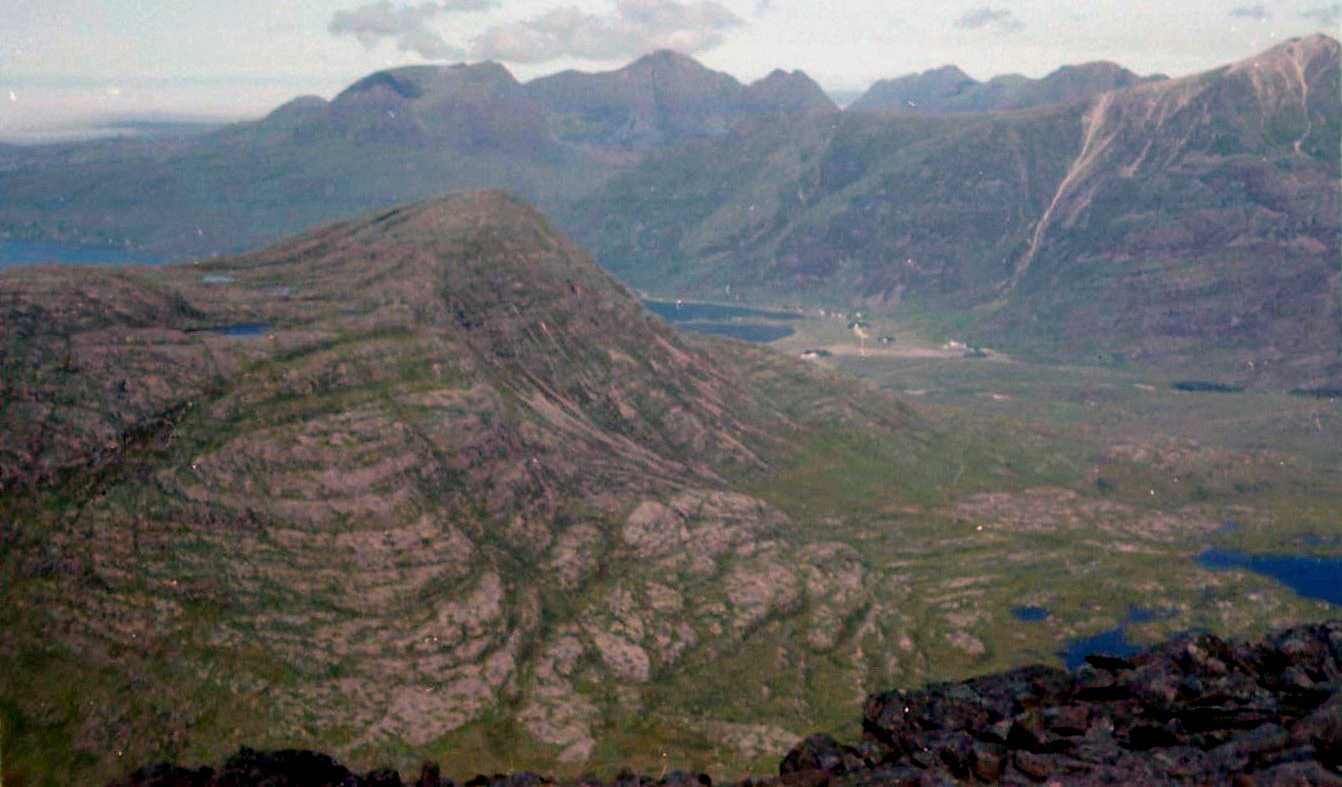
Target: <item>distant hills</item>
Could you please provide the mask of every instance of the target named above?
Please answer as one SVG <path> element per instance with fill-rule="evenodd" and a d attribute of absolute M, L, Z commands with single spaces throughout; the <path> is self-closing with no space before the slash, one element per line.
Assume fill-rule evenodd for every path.
<path fill-rule="evenodd" d="M 805 73 L 776 71 L 747 87 L 728 75 L 707 69 L 690 57 L 664 50 L 639 59 L 620 70 L 593 74 L 569 71 L 534 80 L 525 86 L 530 95 L 549 113 L 556 135 L 567 142 L 604 147 L 644 149 L 725 135 L 735 122 L 748 117 L 793 115 L 837 111 L 837 106 Z"/>
<path fill-rule="evenodd" d="M 722 296 L 725 287 L 749 297 L 920 311 L 921 320 L 1040 357 L 1178 367 L 1195 360 L 1212 377 L 1310 386 L 1338 384 L 1339 128 L 1337 41 L 1318 35 L 1291 41 L 1237 64 L 1178 79 L 1143 78 L 1110 63 L 1068 66 L 1038 80 L 1005 76 L 980 84 L 952 66 L 881 83 L 842 113 L 805 74 L 777 72 L 749 86 L 672 52 L 655 53 L 609 73 L 566 72 L 521 84 L 498 64 L 401 68 L 366 76 L 329 102 L 311 96 L 290 102 L 262 120 L 177 140 L 116 140 L 0 151 L 0 231 L 14 236 L 125 243 L 171 257 L 236 252 L 318 223 L 460 187 L 502 186 L 535 200 L 615 274 L 651 292 Z"/>
<path fill-rule="evenodd" d="M 587 196 L 558 207 L 559 220 L 609 268 L 642 288 L 721 294 L 725 286 L 757 298 L 799 297 L 918 312 L 1000 345 L 1049 357 L 1196 367 L 1235 379 L 1337 380 L 1342 339 L 1339 333 L 1339 60 L 1336 40 L 1320 35 L 1288 42 L 1246 61 L 1194 76 L 1136 84 L 1085 100 L 1009 112 L 937 114 L 855 112 L 754 125 L 720 141 L 664 151 Z"/>
<path fill-rule="evenodd" d="M 311 96 L 286 104 L 265 120 L 262 125 L 291 124 L 296 138 L 322 139 L 337 135 L 368 145 L 447 148 L 462 152 L 499 151 L 540 157 L 564 143 L 585 147 L 642 150 L 724 135 L 735 122 L 747 117 L 790 115 L 838 109 L 817 84 L 801 72 L 776 72 L 748 86 L 676 52 L 662 51 L 643 57 L 616 71 L 589 74 L 570 70 L 521 84 L 500 64 L 404 67 L 376 73 L 357 81 L 328 103 Z"/>
<path fill-rule="evenodd" d="M 0 233 L 16 237 L 120 244 L 174 258 L 238 252 L 323 222 L 459 188 L 504 187 L 551 205 L 583 194 L 613 171 L 641 160 L 650 149 L 723 136 L 741 119 L 838 110 L 817 85 L 801 72 L 777 72 L 749 86 L 680 54 L 659 51 L 612 72 L 589 74 L 569 71 L 522 85 L 500 64 L 405 67 L 374 73 L 349 86 L 329 102 L 317 96 L 297 97 L 258 121 L 233 124 L 215 132 L 154 139 L 111 139 L 38 147 L 0 146 L 0 174 L 6 185 L 0 204 Z"/>
<path fill-rule="evenodd" d="M 1113 63 L 1096 62 L 1063 67 L 1040 79 L 1032 79 L 1019 75 L 1002 75 L 980 83 L 954 66 L 946 66 L 907 76 L 879 81 L 847 107 L 852 111 L 899 112 L 930 114 L 1022 109 L 1050 104 L 1074 102 L 1093 98 L 1103 93 L 1148 81 L 1158 81 L 1166 77 L 1160 75 L 1144 78 Z"/>

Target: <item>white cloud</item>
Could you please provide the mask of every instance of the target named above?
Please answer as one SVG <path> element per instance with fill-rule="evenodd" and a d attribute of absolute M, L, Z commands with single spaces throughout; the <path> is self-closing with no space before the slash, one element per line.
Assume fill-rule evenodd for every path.
<path fill-rule="evenodd" d="M 523 21 L 493 26 L 472 41 L 471 54 L 476 58 L 501 60 L 516 63 L 541 63 L 565 57 L 574 57 L 592 60 L 610 60 L 636 57 L 657 49 L 671 49 L 687 53 L 701 52 L 721 44 L 726 31 L 742 23 L 730 10 L 715 2 L 682 3 L 677 0 L 617 0 L 613 12 L 602 15 L 585 13 L 575 6 L 565 6 Z"/>
<path fill-rule="evenodd" d="M 1322 27 L 1328 28 L 1329 32 L 1336 35 L 1338 24 L 1342 22 L 1342 3 L 1334 3 L 1329 5 L 1312 8 L 1301 12 L 1302 17 L 1317 24 Z"/>
<path fill-rule="evenodd" d="M 463 59 L 466 55 L 465 50 L 448 42 L 437 32 L 428 26 L 429 21 L 441 15 L 487 9 L 495 4 L 490 0 L 443 0 L 439 2 L 423 2 L 417 5 L 395 5 L 389 0 L 377 0 L 358 8 L 335 12 L 328 25 L 328 31 L 336 36 L 351 35 L 367 48 L 375 47 L 384 40 L 391 40 L 402 51 L 413 51 L 428 59 Z"/>
<path fill-rule="evenodd" d="M 1016 32 L 1023 29 L 1024 25 L 1009 8 L 993 8 L 985 6 L 969 10 L 960 16 L 953 24 L 955 28 L 968 30 L 989 29 L 1002 34 Z"/>
<path fill-rule="evenodd" d="M 1245 18 L 1257 21 L 1264 21 L 1270 18 L 1271 14 L 1267 8 L 1261 4 L 1251 6 L 1243 6 L 1234 8 L 1229 12 L 1229 16 L 1239 18 Z"/>

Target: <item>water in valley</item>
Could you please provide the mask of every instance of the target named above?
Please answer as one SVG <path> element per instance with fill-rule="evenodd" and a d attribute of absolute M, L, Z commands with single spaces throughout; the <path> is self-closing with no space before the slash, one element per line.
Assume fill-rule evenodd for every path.
<path fill-rule="evenodd" d="M 795 329 L 789 326 L 759 321 L 789 321 L 806 319 L 805 315 L 797 312 L 755 309 L 746 307 L 718 304 L 681 301 L 663 301 L 647 299 L 642 301 L 646 308 L 684 331 L 723 336 L 756 343 L 766 343 L 779 340 L 795 333 Z"/>
<path fill-rule="evenodd" d="M 0 238 L 0 268 L 23 265 L 46 264 L 79 265 L 162 264 L 163 259 L 115 245 L 90 245 L 43 241 L 14 240 Z"/>
<path fill-rule="evenodd" d="M 1329 558 L 1306 555 L 1255 555 L 1219 548 L 1205 550 L 1198 558 L 1198 564 L 1205 569 L 1216 571 L 1243 569 L 1269 577 L 1288 586 L 1302 597 L 1326 601 L 1333 604 L 1342 606 L 1342 558 Z"/>

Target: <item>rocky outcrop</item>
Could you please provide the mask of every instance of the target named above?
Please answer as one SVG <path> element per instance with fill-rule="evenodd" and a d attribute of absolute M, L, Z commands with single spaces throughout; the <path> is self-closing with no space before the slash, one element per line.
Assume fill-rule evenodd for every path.
<path fill-rule="evenodd" d="M 952 782 L 1162 784 L 1179 779 L 1195 783 L 1335 783 L 1342 780 L 1342 701 L 1337 692 L 1342 674 L 1342 622 L 1288 629 L 1259 644 L 1228 641 L 1206 634 L 1177 639 L 1130 658 L 1093 655 L 1074 673 L 1038 665 L 964 682 L 872 695 L 864 706 L 864 739 L 855 746 L 842 746 L 826 735 L 811 736 L 794 748 L 779 768 L 784 784 L 918 784 Z"/>

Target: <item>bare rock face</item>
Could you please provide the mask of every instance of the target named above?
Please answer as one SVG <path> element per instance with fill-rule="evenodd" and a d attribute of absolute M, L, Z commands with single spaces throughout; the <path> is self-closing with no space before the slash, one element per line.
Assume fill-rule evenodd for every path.
<path fill-rule="evenodd" d="M 741 494 L 700 490 L 682 492 L 666 504 L 648 499 L 638 505 L 625 522 L 623 537 L 638 559 L 653 561 L 665 567 L 686 565 L 697 572 L 711 571 L 718 556 L 735 551 L 746 552 L 788 522 L 785 516 L 773 510 L 764 502 Z"/>

